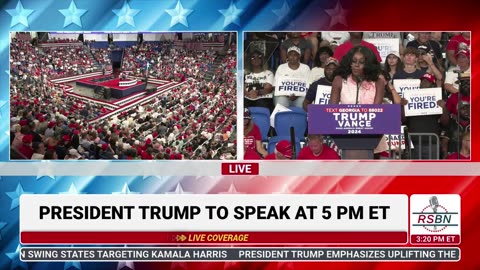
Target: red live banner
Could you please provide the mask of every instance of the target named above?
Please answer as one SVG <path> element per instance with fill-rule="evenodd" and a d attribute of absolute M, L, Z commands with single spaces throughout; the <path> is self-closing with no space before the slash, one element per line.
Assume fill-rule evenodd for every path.
<path fill-rule="evenodd" d="M 406 244 L 408 239 L 407 232 L 396 231 L 384 232 L 276 232 L 101 232 L 97 231 L 95 232 L 21 232 L 21 242 L 24 244 L 226 244 L 319 244 L 324 243 L 335 244 Z"/>
<path fill-rule="evenodd" d="M 258 175 L 259 173 L 259 164 L 257 163 L 222 163 L 222 175 Z"/>

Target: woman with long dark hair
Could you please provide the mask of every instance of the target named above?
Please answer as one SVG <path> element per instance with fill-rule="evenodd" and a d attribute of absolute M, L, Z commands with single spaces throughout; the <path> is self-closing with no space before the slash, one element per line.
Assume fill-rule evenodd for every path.
<path fill-rule="evenodd" d="M 381 104 L 384 94 L 384 81 L 379 77 L 381 73 L 381 67 L 375 55 L 368 47 L 358 46 L 353 48 L 343 57 L 339 67 L 335 72 L 335 77 L 332 86 L 330 104 Z"/>
<path fill-rule="evenodd" d="M 314 66 L 311 70 L 310 73 L 309 82 L 310 84 L 318 80 L 323 77 L 325 77 L 325 72 L 324 72 L 327 60 L 331 57 L 333 56 L 333 52 L 330 47 L 320 47 L 314 58 Z"/>

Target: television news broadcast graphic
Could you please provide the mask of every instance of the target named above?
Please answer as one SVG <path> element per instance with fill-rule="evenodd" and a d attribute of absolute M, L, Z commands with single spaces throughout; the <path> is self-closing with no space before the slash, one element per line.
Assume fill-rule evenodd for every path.
<path fill-rule="evenodd" d="M 188 244 L 263 244 L 267 245 L 332 243 L 337 244 L 406 244 L 408 240 L 408 198 L 404 195 L 259 195 L 238 194 L 212 195 L 123 195 L 30 195 L 20 197 L 20 241 L 24 244 Z"/>
<path fill-rule="evenodd" d="M 185 167 L 204 168 L 203 176 L 178 176 L 195 174 L 195 172 L 186 173 L 171 162 L 137 163 L 140 169 L 111 162 L 73 166 L 73 162 L 44 162 L 34 165 L 27 162 L 9 162 L 8 121 L 3 121 L 9 114 L 9 92 L 0 90 L 0 133 L 7 135 L 0 138 L 0 254 L 0 269 L 96 269 L 318 269 L 421 269 L 425 268 L 446 269 L 479 269 L 476 239 L 480 238 L 477 212 L 479 203 L 478 154 L 478 136 L 475 127 L 472 131 L 472 162 L 342 162 L 340 166 L 334 166 L 331 162 L 302 166 L 279 162 L 262 162 L 259 169 L 263 176 L 231 178 L 221 177 L 221 162 L 189 164 Z M 426 262 L 410 262 L 398 263 L 385 261 L 369 262 L 295 262 L 291 261 L 229 262 L 143 262 L 126 259 L 107 262 L 65 261 L 21 262 L 20 255 L 18 208 L 15 202 L 18 194 L 32 192 L 39 194 L 75 191 L 91 194 L 109 194 L 113 192 L 165 193 L 177 191 L 177 183 L 181 183 L 178 192 L 211 193 L 225 192 L 260 193 L 318 193 L 417 194 L 459 194 L 462 199 L 462 224 L 461 259 L 458 263 Z M 429 1 L 378 2 L 354 1 L 308 1 L 298 2 L 275 0 L 269 2 L 253 1 L 200 1 L 196 2 L 174 1 L 90 1 L 46 2 L 31 0 L 10 0 L 0 3 L 0 87 L 5 90 L 9 88 L 8 55 L 9 31 L 139 31 L 204 31 L 208 29 L 237 31 L 240 37 L 248 30 L 259 31 L 271 30 L 288 31 L 303 29 L 307 31 L 389 31 L 393 29 L 410 29 L 430 31 L 456 31 L 468 28 L 473 31 L 472 46 L 478 48 L 478 14 L 475 1 L 467 0 L 457 4 L 433 4 Z M 71 4 L 84 13 L 68 24 L 69 20 L 59 9 L 68 9 Z M 473 70 L 477 71 L 478 53 L 472 50 Z M 189 15 L 175 17 L 164 10 L 183 12 Z M 478 92 L 473 90 L 472 102 L 474 106 L 478 103 Z M 472 84 L 477 85 L 478 72 L 472 72 Z M 472 110 L 472 119 L 478 118 L 480 110 Z M 419 20 L 411 20 L 417 13 Z M 242 106 L 237 106 L 241 116 Z M 320 176 L 308 178 L 308 174 Z M 240 48 L 240 66 L 242 61 Z"/>
<path fill-rule="evenodd" d="M 172 262 L 187 262 L 192 269 L 197 269 L 195 263 L 203 263 L 216 269 L 215 262 L 222 264 L 230 260 L 242 264 L 262 261 L 273 267 L 281 261 L 305 261 L 311 268 L 321 261 L 325 261 L 327 269 L 341 266 L 352 267 L 347 261 L 369 261 L 370 266 L 393 267 L 386 261 L 407 260 L 413 267 L 415 261 L 459 261 L 457 266 L 467 269 L 476 265 L 475 250 L 470 248 L 478 235 L 476 228 L 475 214 L 480 188 L 477 177 L 455 177 L 455 181 L 451 181 L 452 177 L 426 176 L 415 178 L 409 176 L 383 177 L 348 176 L 298 177 L 233 176 L 213 177 L 197 176 L 185 177 L 139 176 L 127 177 L 46 177 L 24 176 L 20 177 L 2 176 L 2 183 L 1 212 L 2 217 L 7 217 L 2 233 L 2 249 L 18 261 L 6 257 L 1 263 L 2 268 L 20 264 L 20 255 L 26 264 L 42 262 L 51 269 L 61 269 L 70 262 L 80 262 L 84 269 L 91 269 L 82 262 L 92 261 L 92 266 L 103 268 L 105 262 L 135 261 L 136 269 L 148 269 L 155 266 L 169 268 Z M 402 219 L 408 231 L 408 217 L 414 209 L 407 200 L 432 189 L 436 192 L 421 200 L 422 207 L 430 206 L 430 197 L 437 196 L 438 204 L 459 212 L 462 220 L 462 240 L 460 244 L 444 245 L 411 246 L 407 244 L 374 244 L 370 243 L 354 244 L 331 243 L 327 244 L 286 244 L 289 235 L 300 235 L 302 226 L 287 226 L 289 231 L 276 238 L 275 243 L 259 246 L 255 244 L 239 244 L 239 240 L 245 240 L 245 229 L 260 228 L 257 223 L 272 222 L 276 225 L 267 225 L 267 230 L 281 229 L 291 222 L 300 222 L 305 225 L 316 220 L 301 219 L 297 220 L 281 219 L 243 220 L 247 225 L 232 223 L 243 231 L 243 238 L 237 237 L 237 242 L 210 244 L 194 243 L 210 233 L 219 235 L 234 234 L 226 231 L 231 228 L 227 219 L 196 224 L 198 218 L 179 221 L 160 219 L 135 221 L 126 219 L 130 210 L 132 215 L 142 216 L 142 209 L 137 207 L 126 210 L 128 206 L 155 206 L 178 205 L 185 205 L 185 201 L 201 208 L 204 200 L 196 199 L 206 197 L 211 206 L 255 206 L 257 201 L 266 207 L 273 205 L 290 206 L 295 214 L 299 212 L 295 202 L 301 199 L 306 207 L 319 201 L 322 206 L 334 206 L 333 201 L 339 201 L 343 206 L 354 205 L 362 198 L 364 208 L 372 203 L 376 206 L 388 206 L 390 201 L 395 206 L 387 210 L 387 218 L 391 213 L 395 219 Z M 163 222 L 175 222 L 169 229 L 192 228 L 192 232 L 184 232 L 166 240 L 173 242 L 162 248 L 147 247 L 155 244 L 144 244 L 139 247 L 130 241 L 125 231 L 120 237 L 111 237 L 111 244 L 99 244 L 108 237 L 107 233 L 99 234 L 95 245 L 85 243 L 81 237 L 74 239 L 71 229 L 80 228 L 80 230 L 103 228 L 116 234 L 126 227 L 131 233 L 147 227 L 147 223 L 155 223 L 154 230 L 161 230 Z M 71 235 L 63 238 L 71 242 L 60 248 L 57 244 L 18 244 L 24 232 L 24 222 L 40 218 L 40 208 L 30 206 L 30 199 L 34 205 L 43 205 L 43 219 L 37 224 L 28 225 L 54 237 L 57 227 Z M 365 216 L 363 221 L 347 219 L 334 226 L 336 231 L 345 227 L 353 231 L 378 228 L 387 229 L 391 226 L 378 226 L 388 221 L 379 219 L 380 224 L 365 220 Z M 56 219 L 76 215 L 73 209 L 62 207 L 68 204 L 72 206 L 94 206 L 87 212 L 96 214 L 95 219 L 84 220 L 72 219 Z M 448 205 L 442 196 L 456 189 L 461 197 L 461 211 Z M 123 219 L 97 219 L 99 210 L 106 215 L 118 217 L 119 212 L 101 206 L 124 206 Z M 324 229 L 332 221 L 321 218 L 315 228 Z M 258 230 L 248 234 L 248 240 L 254 239 L 263 232 Z M 149 239 L 157 237 L 157 233 L 147 232 L 143 238 Z M 196 238 L 193 244 L 185 245 L 189 236 Z M 229 217 L 234 219 L 235 211 L 229 211 Z M 85 237 L 92 239 L 94 234 L 86 233 Z M 115 245 L 111 252 L 105 245 Z M 76 252 L 68 249 L 81 249 L 86 251 Z M 206 227 L 209 232 L 197 232 Z M 333 235 L 339 241 L 341 234 Z M 403 209 L 401 214 L 394 209 Z M 309 218 L 309 211 L 305 211 L 306 217 Z M 363 224 L 374 224 L 366 228 Z M 234 199 L 246 197 L 255 199 Z M 54 261 L 63 262 L 57 266 Z M 402 200 L 390 200 L 398 197 Z M 161 218 L 162 212 L 156 212 Z M 56 217 L 48 221 L 47 217 Z M 49 224 L 45 230 L 43 224 Z"/>
<path fill-rule="evenodd" d="M 460 237 L 461 227 L 461 212 L 460 208 L 461 204 L 461 198 L 457 195 L 419 195 L 415 194 L 410 197 L 410 235 L 412 244 L 459 244 L 461 241 Z"/>

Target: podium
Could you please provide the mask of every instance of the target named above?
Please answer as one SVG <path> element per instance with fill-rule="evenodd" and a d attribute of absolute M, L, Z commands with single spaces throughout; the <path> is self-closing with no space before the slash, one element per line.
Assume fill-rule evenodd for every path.
<path fill-rule="evenodd" d="M 320 105 L 310 104 L 308 108 L 308 134 L 315 134 L 330 135 L 333 139 L 335 143 L 342 151 L 342 159 L 373 159 L 374 155 L 374 150 L 379 143 L 384 134 L 401 134 L 401 112 L 400 105 L 396 104 L 361 104 L 351 105 L 347 104 L 325 105 Z"/>

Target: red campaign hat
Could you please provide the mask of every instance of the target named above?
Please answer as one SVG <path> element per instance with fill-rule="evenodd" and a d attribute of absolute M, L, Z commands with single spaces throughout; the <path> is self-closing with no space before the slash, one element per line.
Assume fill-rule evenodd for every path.
<path fill-rule="evenodd" d="M 462 55 L 466 56 L 468 59 L 470 56 L 470 52 L 465 50 L 460 50 L 456 53 L 455 57 L 457 60 L 459 56 Z"/>
<path fill-rule="evenodd" d="M 28 135 L 24 135 L 22 139 L 22 142 L 26 144 L 28 144 L 32 142 L 33 138 L 33 136 L 31 135 L 26 134 Z"/>
<path fill-rule="evenodd" d="M 292 148 L 291 143 L 287 140 L 283 140 L 276 144 L 276 150 L 284 155 L 285 157 L 290 158 L 292 157 Z"/>
<path fill-rule="evenodd" d="M 182 159 L 182 155 L 181 154 L 177 154 L 176 157 L 176 159 L 181 160 Z"/>
<path fill-rule="evenodd" d="M 74 135 L 78 135 L 79 134 L 79 130 L 75 130 L 74 133 Z"/>
<path fill-rule="evenodd" d="M 426 73 L 419 79 L 425 79 L 434 84 L 436 80 L 435 78 L 432 74 Z"/>
<path fill-rule="evenodd" d="M 28 120 L 24 119 L 22 120 L 18 123 L 22 126 L 24 126 L 28 124 Z"/>
<path fill-rule="evenodd" d="M 93 128 L 92 124 L 91 126 L 90 124 L 88 127 L 89 130 L 92 130 Z"/>
<path fill-rule="evenodd" d="M 63 138 L 64 141 L 70 141 L 70 136 L 68 135 L 64 135 Z"/>
<path fill-rule="evenodd" d="M 173 160 L 175 159 L 175 154 L 171 153 L 173 154 L 170 154 L 170 158 L 168 159 Z"/>
<path fill-rule="evenodd" d="M 99 133 L 100 133 L 104 130 L 102 128 L 98 128 L 97 131 Z"/>
<path fill-rule="evenodd" d="M 48 128 L 53 128 L 56 124 L 56 122 L 49 122 L 48 124 Z"/>
<path fill-rule="evenodd" d="M 149 145 L 152 143 L 151 139 L 150 138 L 146 140 L 146 144 Z"/>

